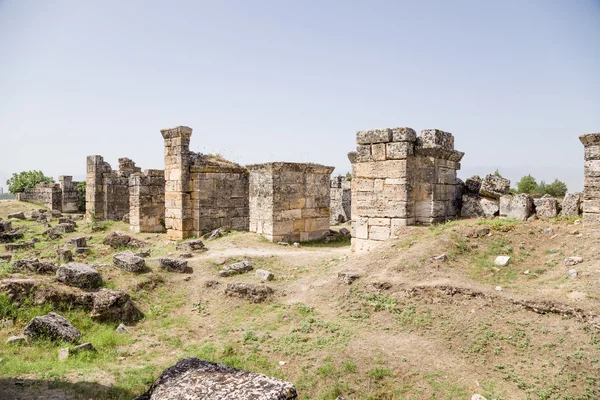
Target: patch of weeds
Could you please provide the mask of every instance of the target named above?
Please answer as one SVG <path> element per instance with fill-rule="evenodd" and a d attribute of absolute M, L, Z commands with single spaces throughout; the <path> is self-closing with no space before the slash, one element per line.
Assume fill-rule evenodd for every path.
<path fill-rule="evenodd" d="M 301 243 L 302 247 L 311 248 L 332 248 L 349 247 L 351 244 L 351 237 L 347 236 L 343 236 L 332 240 L 328 242 L 325 242 L 321 239 L 319 240 L 303 242 Z"/>
<path fill-rule="evenodd" d="M 341 366 L 341 368 L 342 372 L 347 373 L 356 373 L 357 371 L 357 366 L 355 362 L 351 361 L 344 361 Z"/>
<path fill-rule="evenodd" d="M 476 222 L 477 225 L 484 225 L 488 226 L 493 230 L 503 232 L 507 232 L 512 230 L 516 226 L 523 222 L 511 219 L 493 219 L 491 220 L 481 220 Z"/>
<path fill-rule="evenodd" d="M 0 262 L 0 277 L 6 277 L 10 275 L 13 271 L 12 265 L 9 263 Z"/>
<path fill-rule="evenodd" d="M 392 376 L 393 375 L 393 371 L 389 369 L 377 367 L 376 367 L 367 371 L 367 376 L 376 381 L 381 380 L 386 377 Z"/>

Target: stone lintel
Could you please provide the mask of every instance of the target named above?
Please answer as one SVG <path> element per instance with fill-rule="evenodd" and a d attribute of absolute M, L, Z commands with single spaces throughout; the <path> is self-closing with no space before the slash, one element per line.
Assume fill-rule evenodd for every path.
<path fill-rule="evenodd" d="M 271 162 L 269 163 L 247 165 L 246 168 L 251 171 L 263 171 L 267 172 L 282 171 L 288 171 L 308 173 L 331 174 L 336 167 L 332 167 L 318 164 L 308 163 L 277 162 Z"/>
<path fill-rule="evenodd" d="M 588 133 L 579 136 L 579 140 L 581 141 L 584 146 L 599 145 L 600 145 L 600 133 Z"/>
<path fill-rule="evenodd" d="M 190 138 L 192 134 L 192 128 L 185 126 L 177 126 L 175 127 L 161 130 L 161 133 L 164 139 L 175 138 L 183 137 L 184 138 Z"/>
<path fill-rule="evenodd" d="M 435 158 L 447 160 L 455 162 L 460 162 L 462 159 L 465 153 L 451 149 L 440 147 L 424 147 L 418 146 L 414 149 L 417 156 L 433 157 Z"/>

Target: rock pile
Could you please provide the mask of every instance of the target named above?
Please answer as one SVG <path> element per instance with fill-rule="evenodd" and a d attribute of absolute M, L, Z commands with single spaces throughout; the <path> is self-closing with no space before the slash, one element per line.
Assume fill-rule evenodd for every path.
<path fill-rule="evenodd" d="M 483 179 L 476 175 L 470 178 L 465 181 L 465 188 L 466 192 L 462 198 L 462 202 L 461 217 L 479 217 L 492 218 L 500 214 L 500 199 L 503 195 L 507 195 L 510 190 L 510 181 L 504 178 L 489 174 Z"/>

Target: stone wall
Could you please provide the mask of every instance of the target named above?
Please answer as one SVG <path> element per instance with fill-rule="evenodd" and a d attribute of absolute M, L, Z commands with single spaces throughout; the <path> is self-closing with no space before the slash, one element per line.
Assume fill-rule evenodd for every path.
<path fill-rule="evenodd" d="M 78 206 L 79 194 L 77 187 L 78 182 L 72 182 L 72 176 L 59 176 L 59 183 L 61 188 L 62 194 L 62 212 L 78 212 L 79 210 Z"/>
<path fill-rule="evenodd" d="M 339 176 L 331 180 L 330 203 L 330 224 L 333 225 L 346 222 L 351 220 L 351 181 L 341 176 Z"/>
<path fill-rule="evenodd" d="M 276 162 L 247 166 L 250 172 L 249 196 L 250 208 L 250 217 L 249 230 L 260 234 L 271 241 L 299 242 L 319 239 L 329 230 L 330 222 L 330 175 L 334 168 L 322 165 Z"/>
<path fill-rule="evenodd" d="M 41 205 L 53 210 L 62 211 L 62 193 L 63 193 L 59 184 L 40 184 L 35 188 L 27 189 L 23 192 L 17 193 L 15 195 L 17 200 Z"/>
<path fill-rule="evenodd" d="M 193 230 L 198 235 L 221 227 L 241 231 L 247 231 L 249 227 L 249 175 L 247 169 L 237 164 L 227 161 L 220 157 L 192 153 L 192 164 L 190 168 L 191 190 L 191 204 L 193 219 Z"/>
<path fill-rule="evenodd" d="M 583 134 L 579 138 L 584 146 L 584 181 L 583 204 L 583 224 L 589 226 L 600 225 L 600 133 Z"/>
<path fill-rule="evenodd" d="M 142 173 L 133 173 L 129 178 L 129 199 L 130 209 L 129 213 L 130 227 L 131 231 L 136 232 L 163 232 L 165 228 L 164 226 L 165 210 L 165 186 L 164 171 L 160 170 L 146 170 Z"/>
<path fill-rule="evenodd" d="M 119 171 L 113 171 L 109 163 L 105 162 L 101 155 L 87 156 L 86 177 L 86 216 L 88 219 L 93 217 L 97 220 L 120 220 L 130 211 L 129 198 L 129 178 L 131 174 L 141 172 L 140 168 L 136 167 L 134 162 L 127 158 L 119 158 Z"/>
<path fill-rule="evenodd" d="M 459 214 L 461 187 L 455 173 L 460 167 L 460 161 L 465 154 L 454 150 L 454 139 L 452 134 L 438 130 L 424 130 L 418 137 L 412 128 L 390 128 L 357 132 L 357 151 L 349 154 L 353 169 L 351 185 L 352 191 L 352 248 L 359 251 L 368 250 L 379 241 L 386 240 L 395 235 L 400 227 L 417 224 L 428 224 L 445 221 Z"/>

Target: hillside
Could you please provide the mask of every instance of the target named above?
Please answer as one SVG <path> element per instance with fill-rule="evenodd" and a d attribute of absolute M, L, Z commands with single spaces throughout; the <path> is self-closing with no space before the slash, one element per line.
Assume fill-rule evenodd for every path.
<path fill-rule="evenodd" d="M 504 220 L 461 220 L 431 227 L 408 227 L 376 251 L 365 254 L 351 254 L 349 241 L 304 244 L 299 248 L 268 243 L 253 233 L 235 232 L 205 243 L 207 251 L 195 252 L 188 261 L 193 273 L 183 274 L 161 270 L 156 258 L 182 253 L 161 234 L 129 234 L 126 223 L 100 223 L 102 231 L 92 232 L 92 227 L 77 219 L 77 231 L 51 241 L 41 234 L 47 229 L 36 220 L 13 221 L 13 228 L 26 228 L 25 239 L 39 238 L 34 249 L 13 253 L 13 260 L 32 258 L 56 262 L 56 252 L 75 236 L 88 236 L 89 254 L 76 256 L 77 261 L 95 265 L 107 289 L 127 291 L 144 316 L 139 322 L 126 324 L 130 333 L 114 333 L 119 321 L 99 322 L 72 304 L 26 301 L 19 306 L 0 293 L 0 399 L 130 399 L 145 391 L 162 371 L 184 357 L 198 357 L 294 382 L 301 399 L 468 399 L 476 392 L 490 399 L 600 399 L 600 234 L 584 229 L 578 220 L 519 222 Z M 64 316 L 84 334 L 80 342 L 91 342 L 98 351 L 78 353 L 59 363 L 56 353 L 67 344 L 42 341 L 17 346 L 5 344 L 8 337 L 20 334 L 31 318 L 54 310 Z M 134 274 L 113 267 L 112 256 L 126 248 L 113 249 L 101 242 L 111 231 L 122 231 L 145 243 L 142 249 L 150 249 L 146 273 Z M 225 287 L 233 282 L 267 285 L 276 291 L 265 302 L 257 303 L 225 295 Z M 273 272 L 275 280 L 262 284 L 253 272 L 225 278 L 217 274 L 225 265 L 248 259 L 254 268 Z M 33 275 L 14 273 L 8 263 L 0 264 L 0 279 L 33 277 L 43 286 L 65 291 L 65 285 L 54 282 L 54 275 Z M 12 201 L 1 201 L 0 219 L 15 211 L 32 212 L 40 207 Z M 508 266 L 494 266 L 496 256 L 511 256 Z M 566 267 L 565 257 L 581 257 L 584 262 Z M 8 254 L 1 245 L 0 254 Z"/>

